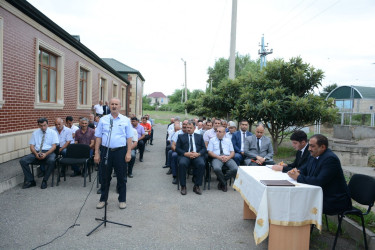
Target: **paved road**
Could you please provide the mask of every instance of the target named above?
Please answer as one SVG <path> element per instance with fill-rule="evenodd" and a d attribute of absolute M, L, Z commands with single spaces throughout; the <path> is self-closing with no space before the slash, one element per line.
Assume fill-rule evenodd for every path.
<path fill-rule="evenodd" d="M 124 211 L 118 208 L 117 195 L 114 188 L 116 180 L 112 180 L 108 209 L 108 219 L 118 222 L 132 225 L 132 229 L 111 224 L 106 227 L 101 227 L 89 237 L 85 235 L 99 224 L 94 218 L 103 216 L 104 210 L 97 210 L 95 207 L 100 197 L 96 193 L 96 182 L 89 183 L 87 187 L 83 188 L 83 181 L 81 177 L 68 178 L 57 187 L 49 187 L 43 191 L 39 187 L 41 180 L 37 179 L 37 187 L 23 190 L 19 186 L 0 194 L 0 249 L 32 249 L 48 242 L 62 234 L 73 224 L 82 206 L 82 210 L 76 223 L 80 225 L 69 229 L 66 234 L 40 249 L 267 249 L 267 239 L 257 247 L 254 242 L 253 235 L 254 221 L 242 220 L 242 207 L 243 201 L 239 193 L 230 188 L 226 194 L 215 188 L 217 182 L 214 177 L 211 190 L 203 191 L 203 195 L 199 196 L 192 192 L 193 185 L 189 179 L 188 184 L 188 194 L 184 197 L 177 191 L 176 186 L 171 183 L 172 179 L 161 167 L 164 163 L 165 125 L 158 125 L 155 129 L 155 142 L 153 146 L 148 146 L 150 152 L 146 152 L 142 164 L 137 158 L 134 170 L 134 178 L 128 180 L 127 207 Z M 312 237 L 312 249 L 329 249 L 332 241 L 332 236 L 324 234 Z M 341 238 L 337 249 L 356 249 L 355 243 Z"/>

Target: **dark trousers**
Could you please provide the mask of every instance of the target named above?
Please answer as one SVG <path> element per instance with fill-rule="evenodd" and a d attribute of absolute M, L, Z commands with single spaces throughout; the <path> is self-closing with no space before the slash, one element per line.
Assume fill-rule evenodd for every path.
<path fill-rule="evenodd" d="M 136 149 L 132 149 L 134 150 L 131 150 L 131 159 L 129 163 L 128 164 L 128 169 L 127 173 L 128 175 L 132 174 L 133 167 L 135 162 L 136 154 Z M 126 180 L 126 175 L 125 178 Z"/>
<path fill-rule="evenodd" d="M 205 168 L 205 164 L 204 157 L 200 156 L 194 159 L 190 159 L 184 156 L 179 156 L 178 161 L 179 167 L 178 165 L 179 171 L 179 179 L 181 186 L 186 186 L 186 175 L 189 165 L 192 165 L 193 169 L 193 174 L 195 182 L 195 185 L 200 186 L 201 186 Z"/>
<path fill-rule="evenodd" d="M 151 129 L 150 142 L 152 145 L 153 139 L 154 129 Z"/>
<path fill-rule="evenodd" d="M 169 150 L 168 153 L 168 157 L 167 166 L 169 166 L 171 168 L 173 177 L 176 177 L 177 175 L 177 162 L 178 156 L 177 152 L 175 152 L 171 150 Z"/>
<path fill-rule="evenodd" d="M 165 151 L 165 156 L 166 160 L 165 161 L 165 165 L 166 165 L 170 167 L 170 165 L 168 165 L 168 162 L 171 161 L 167 158 L 169 157 L 168 154 L 169 150 L 171 150 L 171 143 L 170 143 L 166 146 Z"/>
<path fill-rule="evenodd" d="M 116 174 L 117 180 L 117 185 L 119 193 L 118 202 L 126 202 L 126 191 L 125 174 L 127 171 L 127 163 L 125 162 L 125 158 L 127 150 L 127 147 L 124 147 L 118 150 L 114 151 L 109 150 L 108 159 L 108 163 L 109 164 L 105 165 L 105 157 L 107 152 L 107 148 L 101 146 L 101 158 L 100 163 L 102 170 L 103 176 L 101 190 L 101 194 L 100 201 L 108 201 L 108 195 L 110 184 L 113 168 Z"/>
<path fill-rule="evenodd" d="M 243 155 L 239 153 L 235 153 L 235 154 L 234 158 L 233 158 L 237 165 L 237 166 L 241 166 L 239 165 L 243 162 L 244 158 Z"/>
<path fill-rule="evenodd" d="M 47 170 L 46 168 L 45 173 L 43 180 L 48 182 L 48 179 L 54 168 L 55 164 L 55 154 L 53 153 L 49 154 L 45 159 L 41 161 L 37 160 L 37 159 L 33 153 L 30 154 L 23 157 L 19 161 L 23 171 L 24 175 L 24 180 L 28 182 L 32 181 L 34 180 L 34 176 L 32 175 L 31 170 L 29 164 L 33 163 L 38 164 L 43 164 L 47 166 Z M 43 151 L 44 153 L 48 151 Z"/>
<path fill-rule="evenodd" d="M 143 156 L 145 148 L 145 141 L 143 140 L 139 140 L 138 143 L 137 147 L 139 150 L 139 158 L 142 159 L 143 159 Z"/>

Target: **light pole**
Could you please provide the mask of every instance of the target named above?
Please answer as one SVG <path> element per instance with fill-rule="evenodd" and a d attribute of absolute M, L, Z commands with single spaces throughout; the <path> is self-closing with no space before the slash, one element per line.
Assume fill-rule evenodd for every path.
<path fill-rule="evenodd" d="M 185 104 L 187 100 L 187 81 L 186 66 L 186 62 L 182 57 L 181 59 L 184 63 L 185 79 Z M 187 118 L 187 110 L 185 107 L 185 115 Z"/>

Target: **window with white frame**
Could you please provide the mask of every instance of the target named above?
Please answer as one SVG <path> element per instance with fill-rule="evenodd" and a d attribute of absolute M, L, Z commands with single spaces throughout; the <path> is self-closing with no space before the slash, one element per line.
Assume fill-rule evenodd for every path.
<path fill-rule="evenodd" d="M 92 105 L 92 69 L 83 64 L 79 62 L 78 65 L 78 69 L 77 96 L 77 108 L 80 109 L 91 109 Z"/>
<path fill-rule="evenodd" d="M 37 71 L 35 86 L 35 99 L 34 108 L 39 109 L 62 109 L 64 105 L 64 53 L 60 51 L 39 39 L 36 39 L 36 73 Z"/>
<path fill-rule="evenodd" d="M 121 105 L 123 110 L 127 109 L 126 108 L 126 88 L 125 86 L 121 86 Z"/>
<path fill-rule="evenodd" d="M 99 82 L 99 100 L 108 101 L 108 90 L 107 79 L 101 76 L 100 75 Z"/>
<path fill-rule="evenodd" d="M 112 92 L 112 97 L 118 97 L 118 84 L 114 82 L 113 81 Z"/>

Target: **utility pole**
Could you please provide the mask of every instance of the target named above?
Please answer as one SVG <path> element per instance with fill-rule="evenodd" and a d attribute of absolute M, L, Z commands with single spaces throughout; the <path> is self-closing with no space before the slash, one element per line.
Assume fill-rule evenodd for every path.
<path fill-rule="evenodd" d="M 273 49 L 269 50 L 265 48 L 268 47 L 268 42 L 266 46 L 264 43 L 264 35 L 263 33 L 261 40 L 261 44 L 258 45 L 262 48 L 259 51 L 258 49 L 258 53 L 260 56 L 260 69 L 261 69 L 266 66 L 266 56 L 273 53 Z"/>
<path fill-rule="evenodd" d="M 229 69 L 229 79 L 235 79 L 235 61 L 236 41 L 236 30 L 237 10 L 237 0 L 232 0 L 232 10 L 231 29 L 230 49 Z"/>
<path fill-rule="evenodd" d="M 185 104 L 187 100 L 187 81 L 186 66 L 186 62 L 182 57 L 181 59 L 184 63 L 185 79 Z M 185 117 L 187 117 L 187 110 L 185 107 Z"/>
<path fill-rule="evenodd" d="M 183 102 L 183 92 L 184 94 L 183 90 L 184 84 L 185 83 L 182 83 L 181 87 L 182 85 L 181 94 L 181 105 Z"/>

